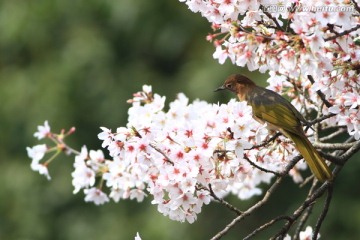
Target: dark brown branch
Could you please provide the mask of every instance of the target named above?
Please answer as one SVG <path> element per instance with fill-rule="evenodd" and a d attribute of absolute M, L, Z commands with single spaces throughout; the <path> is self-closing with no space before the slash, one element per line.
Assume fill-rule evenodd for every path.
<path fill-rule="evenodd" d="M 360 13 L 360 8 L 358 4 L 357 4 L 355 0 L 351 0 L 352 3 L 354 7 L 357 11 L 358 12 Z"/>
<path fill-rule="evenodd" d="M 239 222 L 264 205 L 268 200 L 273 193 L 279 186 L 282 181 L 283 181 L 284 177 L 278 177 L 276 180 L 267 191 L 262 199 L 245 211 L 239 216 L 234 219 L 222 230 L 215 235 L 211 240 L 217 240 L 224 236 L 227 232 Z"/>
<path fill-rule="evenodd" d="M 360 150 L 360 141 L 357 141 L 356 144 L 355 144 L 343 154 L 342 155 L 338 157 L 339 161 L 340 161 L 344 163 L 354 155 L 354 154 Z"/>
<path fill-rule="evenodd" d="M 308 184 L 308 183 L 314 179 L 314 175 L 311 175 L 307 177 L 299 186 L 301 188 Z"/>
<path fill-rule="evenodd" d="M 295 156 L 286 167 L 284 171 L 282 172 L 281 173 L 282 177 L 283 176 L 287 175 L 290 170 L 303 158 L 301 155 L 297 155 L 299 156 Z"/>
<path fill-rule="evenodd" d="M 293 238 L 293 240 L 297 240 L 299 237 L 300 232 L 303 228 L 304 227 L 306 222 L 312 211 L 314 205 L 312 205 L 308 207 L 304 212 L 295 231 Z M 314 181 L 313 180 L 312 185 L 308 193 L 307 197 L 311 196 L 315 190 L 317 185 L 318 181 Z M 311 180 L 311 178 L 307 178 L 310 180 Z"/>
<path fill-rule="evenodd" d="M 323 122 L 322 121 L 332 117 L 336 115 L 331 113 L 330 114 L 324 115 L 320 117 L 308 122 L 308 124 L 313 125 L 317 123 Z M 320 93 L 322 94 L 321 91 Z"/>
<path fill-rule="evenodd" d="M 322 211 L 316 224 L 313 235 L 313 240 L 316 240 L 322 224 L 326 216 L 329 209 L 330 203 L 332 198 L 333 188 L 332 184 L 331 183 L 328 185 L 327 192 L 327 197 Z"/>
<path fill-rule="evenodd" d="M 243 157 L 249 164 L 258 169 L 264 172 L 274 174 L 276 176 L 280 176 L 281 174 L 277 172 L 267 169 L 264 168 L 260 166 L 248 158 L 246 154 L 244 154 Z M 219 153 L 234 152 L 233 150 L 215 150 L 214 153 Z M 247 150 L 249 149 L 244 149 Z"/>
<path fill-rule="evenodd" d="M 270 19 L 274 22 L 278 30 L 285 32 L 284 31 L 284 30 L 280 25 L 276 18 L 271 15 L 268 11 L 263 11 L 264 14 Z"/>
<path fill-rule="evenodd" d="M 340 33 L 335 33 L 335 35 L 324 39 L 324 41 L 330 41 L 336 39 L 336 38 L 341 37 L 350 33 L 359 29 L 360 28 L 360 24 L 354 27 L 344 31 Z"/>
<path fill-rule="evenodd" d="M 220 203 L 222 204 L 229 209 L 234 212 L 238 215 L 241 215 L 242 213 L 243 212 L 237 209 L 237 208 L 233 206 L 229 203 L 223 199 L 218 197 L 214 192 L 212 188 L 211 184 L 208 185 L 209 191 L 211 196 Z"/>
<path fill-rule="evenodd" d="M 275 218 L 264 224 L 245 237 L 243 240 L 248 240 L 255 236 L 258 233 L 262 231 L 279 221 L 283 220 L 292 221 L 292 219 L 288 216 L 279 216 Z"/>
<path fill-rule="evenodd" d="M 344 165 L 344 162 L 340 160 L 339 161 L 339 156 L 335 156 L 331 154 L 326 153 L 321 151 L 319 151 L 319 154 L 324 158 L 330 162 L 336 165 Z"/>
<path fill-rule="evenodd" d="M 258 169 L 262 171 L 267 173 L 271 173 L 275 175 L 276 176 L 281 176 L 281 174 L 277 172 L 267 169 L 264 168 L 258 165 L 252 161 L 244 154 L 244 158 L 249 164 Z"/>
<path fill-rule="evenodd" d="M 289 230 L 296 219 L 298 219 L 307 208 L 315 203 L 316 199 L 317 199 L 322 196 L 327 189 L 328 187 L 331 183 L 327 181 L 309 196 L 307 198 L 301 206 L 297 209 L 295 211 L 291 217 L 294 221 L 290 221 L 286 223 L 283 227 L 272 239 L 276 239 L 279 237 L 284 237 Z"/>
<path fill-rule="evenodd" d="M 302 215 L 302 216 L 299 221 L 299 223 L 297 227 L 294 235 L 292 239 L 294 240 L 298 240 L 299 239 L 299 235 L 300 233 L 303 229 L 313 209 L 313 206 L 315 205 L 312 205 L 308 207 Z"/>
<path fill-rule="evenodd" d="M 277 133 L 268 139 L 264 141 L 260 144 L 252 146 L 250 149 L 244 149 L 246 150 L 250 150 L 266 146 L 267 145 L 271 142 L 273 141 L 281 135 L 281 133 L 279 132 Z"/>
<path fill-rule="evenodd" d="M 318 95 L 325 105 L 329 108 L 333 105 L 328 101 L 323 93 L 319 90 L 316 91 Z M 313 77 L 310 75 L 307 76 L 309 80 L 313 85 L 314 83 L 315 82 Z"/>

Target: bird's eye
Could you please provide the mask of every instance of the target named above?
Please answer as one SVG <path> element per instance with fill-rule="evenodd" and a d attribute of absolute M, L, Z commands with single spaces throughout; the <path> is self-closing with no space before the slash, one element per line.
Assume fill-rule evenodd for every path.
<path fill-rule="evenodd" d="M 230 84 L 226 84 L 226 88 L 231 89 L 232 87 L 232 85 Z"/>

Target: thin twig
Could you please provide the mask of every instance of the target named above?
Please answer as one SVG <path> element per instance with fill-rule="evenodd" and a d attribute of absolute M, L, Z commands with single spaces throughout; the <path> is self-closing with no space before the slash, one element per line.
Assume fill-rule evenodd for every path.
<path fill-rule="evenodd" d="M 281 175 L 283 176 L 287 175 L 290 170 L 303 158 L 301 155 L 298 155 L 294 157 L 286 167 L 282 173 L 281 171 Z"/>
<path fill-rule="evenodd" d="M 213 237 L 212 236 L 211 240 L 217 240 L 224 236 L 227 232 L 239 222 L 264 205 L 268 200 L 273 193 L 279 186 L 282 181 L 283 181 L 284 177 L 278 177 L 276 180 L 267 191 L 262 199 L 245 211 L 239 216 L 234 219 L 227 225 L 226 225 L 224 229 L 219 232 Z"/>
<path fill-rule="evenodd" d="M 320 123 L 315 123 L 315 129 L 316 129 L 313 134 L 314 136 L 315 142 L 319 142 L 319 137 L 320 127 Z M 317 119 L 321 117 L 321 114 L 319 110 L 318 113 Z"/>
<path fill-rule="evenodd" d="M 308 184 L 308 183 L 314 179 L 314 175 L 311 175 L 307 177 L 299 186 L 301 188 Z"/>
<path fill-rule="evenodd" d="M 248 158 L 246 154 L 244 154 L 243 157 L 249 164 L 258 169 L 262 171 L 267 173 L 271 173 L 275 175 L 276 176 L 280 176 L 281 174 L 277 172 L 267 169 L 264 168 L 260 166 Z M 234 152 L 233 150 L 215 150 L 214 153 L 219 153 Z M 247 150 L 246 148 L 245 150 Z"/>
<path fill-rule="evenodd" d="M 347 128 L 347 126 L 345 125 L 331 125 L 327 126 L 322 126 L 321 131 L 329 131 L 333 130 L 332 131 L 336 130 L 340 129 L 338 130 L 342 129 L 346 130 Z M 335 116 L 335 114 L 332 114 L 332 116 Z"/>
<path fill-rule="evenodd" d="M 160 149 L 153 143 L 151 143 L 148 145 L 158 152 L 164 157 L 166 161 L 172 165 L 174 165 L 174 162 Z"/>
<path fill-rule="evenodd" d="M 287 222 L 283 227 L 272 239 L 276 239 L 279 237 L 284 237 L 291 227 L 295 220 L 299 218 L 306 209 L 310 206 L 315 203 L 316 199 L 317 199 L 322 196 L 328 187 L 331 183 L 327 181 L 317 189 L 308 197 L 307 198 L 299 208 L 295 210 L 295 211 L 291 217 L 294 221 Z"/>
<path fill-rule="evenodd" d="M 317 123 L 319 123 L 326 119 L 330 118 L 336 115 L 331 113 L 330 114 L 324 115 L 321 117 L 320 117 L 308 122 L 308 124 L 313 125 Z"/>
<path fill-rule="evenodd" d="M 312 205 L 308 207 L 302 215 L 302 216 L 299 221 L 299 223 L 295 231 L 295 233 L 292 239 L 294 240 L 298 240 L 299 239 L 299 235 L 300 233 L 303 229 L 309 217 L 312 212 L 313 206 L 315 205 Z"/>
<path fill-rule="evenodd" d="M 330 140 L 337 136 L 342 134 L 348 131 L 347 130 L 346 128 L 339 128 L 338 130 L 319 139 L 321 143 L 322 142 L 328 141 Z M 322 130 L 324 130 L 323 128 Z"/>
<path fill-rule="evenodd" d="M 329 108 L 333 105 L 326 99 L 326 98 L 324 94 L 325 93 L 323 93 L 319 90 L 316 91 L 318 95 L 325 105 Z M 314 83 L 315 82 L 313 77 L 310 75 L 307 76 L 309 80 L 313 85 Z"/>
<path fill-rule="evenodd" d="M 279 221 L 283 220 L 292 221 L 292 219 L 288 216 L 279 216 L 275 218 L 264 224 L 258 228 L 256 229 L 244 238 L 242 239 L 244 240 L 248 240 L 255 236 L 258 233 L 262 231 Z"/>
<path fill-rule="evenodd" d="M 236 213 L 237 215 L 241 215 L 243 212 L 238 209 L 223 199 L 218 197 L 214 192 L 212 188 L 211 184 L 208 185 L 208 189 L 209 191 L 211 196 L 220 203 L 224 205 L 224 206 L 228 208 L 232 211 Z"/>
<path fill-rule="evenodd" d="M 268 139 L 267 139 L 260 144 L 252 146 L 250 149 L 244 149 L 246 150 L 250 150 L 266 146 L 268 144 L 273 141 L 281 135 L 283 135 L 279 132 L 277 132 L 277 133 L 273 135 L 273 136 Z"/>
<path fill-rule="evenodd" d="M 360 24 L 359 24 L 354 27 L 344 31 L 340 33 L 335 34 L 335 35 L 324 39 L 324 41 L 330 41 L 335 39 L 339 37 L 341 37 L 350 33 L 359 29 L 360 28 Z"/>
<path fill-rule="evenodd" d="M 293 240 L 297 240 L 299 238 L 299 234 L 301 230 L 302 232 L 304 225 L 305 227 L 306 222 L 312 211 L 314 205 L 312 205 L 308 207 L 302 215 L 301 220 L 300 218 L 299 223 L 295 231 L 293 238 Z M 311 195 L 314 191 L 317 185 L 318 181 L 314 180 L 307 196 L 307 197 L 311 196 Z"/>
<path fill-rule="evenodd" d="M 263 11 L 264 14 L 270 19 L 274 22 L 278 30 L 285 32 L 284 31 L 284 30 L 280 25 L 275 17 L 274 17 L 267 11 Z"/>
<path fill-rule="evenodd" d="M 313 236 L 313 240 L 316 240 L 322 224 L 326 216 L 329 209 L 330 204 L 332 197 L 333 190 L 333 186 L 331 182 L 328 186 L 327 190 L 327 197 L 322 211 L 319 217 L 314 230 Z"/>
<path fill-rule="evenodd" d="M 255 162 L 251 161 L 244 153 L 244 158 L 249 164 L 258 169 L 262 171 L 267 173 L 271 173 L 275 175 L 276 176 L 281 176 L 281 174 L 277 172 L 267 169 L 264 168 L 258 165 Z"/>

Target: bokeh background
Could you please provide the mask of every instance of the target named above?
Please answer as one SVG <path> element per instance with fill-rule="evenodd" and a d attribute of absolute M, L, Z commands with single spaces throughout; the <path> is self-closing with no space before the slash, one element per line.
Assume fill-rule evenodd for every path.
<path fill-rule="evenodd" d="M 31 170 L 25 148 L 39 143 L 33 136 L 37 126 L 48 120 L 54 132 L 75 126 L 78 130 L 67 142 L 79 150 L 84 143 L 91 149 L 99 149 L 101 144 L 97 137 L 100 125 L 113 129 L 126 124 L 128 105 L 125 101 L 144 84 L 151 84 L 155 92 L 167 96 L 167 102 L 173 100 L 178 92 L 183 92 L 192 100 L 197 98 L 212 102 L 226 102 L 231 96 L 226 93 L 213 93 L 214 89 L 221 84 L 227 75 L 236 72 L 246 73 L 263 84 L 266 76 L 246 71 L 230 64 L 219 65 L 212 57 L 215 48 L 204 39 L 211 30 L 209 23 L 199 15 L 188 10 L 186 5 L 176 0 L 71 0 L 0 0 L 0 222 L 0 240 L 84 239 L 95 240 L 133 239 L 138 230 L 143 239 L 208 239 L 225 226 L 235 215 L 215 202 L 205 207 L 194 224 L 173 222 L 161 215 L 151 203 L 150 197 L 140 204 L 132 201 L 125 201 L 98 206 L 84 202 L 82 193 L 72 195 L 71 177 L 73 157 L 61 156 L 50 165 L 51 182 Z M 329 215 L 322 229 L 322 239 L 358 239 L 360 235 L 360 220 L 359 159 L 354 157 L 337 180 Z M 256 224 L 264 222 L 275 216 L 293 212 L 295 207 L 304 199 L 308 186 L 301 189 L 290 180 L 278 191 L 277 196 L 263 209 L 229 233 L 224 239 L 237 239 L 252 231 Z M 228 200 L 242 210 L 258 199 L 242 202 L 230 196 Z M 276 230 L 272 228 L 256 239 L 265 239 Z M 310 223 L 314 223 L 319 209 L 315 207 Z"/>

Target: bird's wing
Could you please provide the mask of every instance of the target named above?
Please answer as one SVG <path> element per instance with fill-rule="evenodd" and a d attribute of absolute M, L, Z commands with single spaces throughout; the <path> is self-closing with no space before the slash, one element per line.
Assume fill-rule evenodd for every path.
<path fill-rule="evenodd" d="M 299 128 L 300 124 L 294 116 L 292 112 L 282 105 L 277 104 L 274 106 L 262 106 L 258 109 L 261 111 L 255 110 L 255 116 L 277 127 L 293 133 L 295 134 L 299 134 Z"/>
<path fill-rule="evenodd" d="M 253 113 L 255 117 L 260 119 L 271 124 L 276 127 L 295 134 L 301 134 L 302 130 L 300 121 L 294 112 L 293 107 L 288 101 L 279 95 L 274 92 L 263 89 L 259 89 L 259 92 L 256 93 L 252 99 L 249 99 L 249 102 L 253 109 Z"/>

